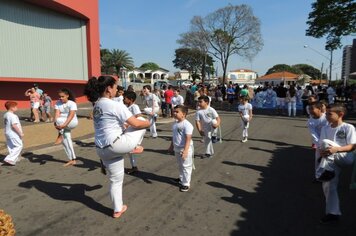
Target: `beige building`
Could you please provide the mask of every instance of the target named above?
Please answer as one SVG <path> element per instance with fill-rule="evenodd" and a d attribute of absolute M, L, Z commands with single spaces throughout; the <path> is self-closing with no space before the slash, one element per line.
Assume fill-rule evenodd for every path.
<path fill-rule="evenodd" d="M 254 71 L 246 69 L 239 69 L 231 71 L 229 71 L 227 76 L 228 78 L 228 82 L 230 82 L 231 81 L 234 85 L 235 83 L 239 84 L 243 84 L 254 85 L 257 77 L 257 73 Z"/>

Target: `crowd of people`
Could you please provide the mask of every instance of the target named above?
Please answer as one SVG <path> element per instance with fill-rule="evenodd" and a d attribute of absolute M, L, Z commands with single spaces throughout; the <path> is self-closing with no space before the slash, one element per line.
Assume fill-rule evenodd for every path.
<path fill-rule="evenodd" d="M 291 85 L 287 87 L 282 84 L 276 87 L 268 86 L 254 90 L 246 85 L 242 88 L 236 85 L 230 84 L 212 88 L 194 83 L 187 91 L 185 101 L 180 94 L 180 89 L 170 86 L 152 90 L 150 85 L 143 86 L 141 94 L 144 104 L 143 113 L 136 103 L 137 94 L 131 86 L 125 91 L 123 87 L 117 85 L 117 81 L 112 76 L 101 76 L 97 78 L 91 78 L 86 85 L 84 93 L 93 105 L 92 119 L 94 124 L 96 152 L 102 165 L 102 172 L 108 176 L 110 181 L 110 194 L 113 204 L 113 217 L 118 218 L 129 208 L 123 203 L 122 196 L 124 173 L 124 155 L 129 155 L 131 167 L 126 173 L 133 174 L 139 171 L 137 164 L 136 156 L 145 151 L 142 142 L 148 127 L 152 138 L 157 138 L 156 122 L 160 111 L 162 116 L 174 118 L 171 143 L 167 151 L 174 153 L 178 166 L 179 177 L 176 181 L 181 192 L 189 192 L 194 164 L 194 144 L 192 138 L 194 127 L 187 119 L 188 107 L 196 109 L 194 120 L 196 129 L 201 136 L 204 144 L 204 151 L 202 158 L 211 158 L 215 155 L 213 145 L 217 140 L 217 132 L 221 125 L 222 121 L 214 106 L 218 106 L 225 101 L 228 105 L 228 109 L 236 109 L 241 120 L 242 134 L 241 142 L 246 143 L 248 139 L 248 129 L 253 117 L 253 104 L 259 104 L 262 93 L 264 97 L 263 102 L 272 103 L 278 114 L 281 114 L 287 102 L 288 116 L 296 116 L 298 100 L 303 103 L 303 110 L 309 117 L 307 124 L 312 138 L 312 147 L 315 151 L 315 180 L 321 182 L 326 200 L 326 213 L 321 222 L 326 223 L 338 220 L 341 213 L 337 192 L 338 178 L 342 165 L 353 163 L 353 155 L 351 151 L 355 149 L 356 139 L 355 127 L 342 121 L 347 109 L 341 104 L 334 104 L 335 95 L 331 86 L 327 89 L 327 95 L 323 95 L 309 86 L 304 89 Z M 58 134 L 55 144 L 62 144 L 69 160 L 64 167 L 76 165 L 76 157 L 71 136 L 71 130 L 78 126 L 77 107 L 73 93 L 69 89 L 63 88 L 58 91 L 59 98 L 54 107 L 54 115 L 50 116 L 52 99 L 35 85 L 24 94 L 30 97 L 31 107 L 35 123 L 40 122 L 40 113 L 43 121 L 52 121 Z M 7 145 L 9 152 L 3 162 L 8 165 L 14 166 L 18 160 L 23 147 L 22 139 L 24 134 L 17 114 L 17 103 L 9 100 L 5 105 L 7 111 L 4 116 Z M 271 101 L 267 101 L 267 97 L 272 97 Z M 45 113 L 46 119 L 42 118 Z"/>

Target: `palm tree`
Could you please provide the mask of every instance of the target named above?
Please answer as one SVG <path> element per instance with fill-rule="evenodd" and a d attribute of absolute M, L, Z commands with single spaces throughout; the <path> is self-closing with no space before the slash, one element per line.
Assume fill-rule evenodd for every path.
<path fill-rule="evenodd" d="M 126 51 L 117 49 L 112 49 L 111 52 L 112 65 L 115 69 L 117 74 L 119 75 L 122 68 L 126 68 L 130 70 L 134 68 L 134 63 L 132 58 Z"/>

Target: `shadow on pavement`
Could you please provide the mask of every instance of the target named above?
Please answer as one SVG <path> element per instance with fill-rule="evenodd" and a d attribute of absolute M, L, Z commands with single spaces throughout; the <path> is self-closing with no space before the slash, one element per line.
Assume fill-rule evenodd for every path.
<path fill-rule="evenodd" d="M 231 235 L 309 235 L 313 236 L 320 235 L 356 235 L 356 226 L 355 221 L 356 213 L 356 191 L 350 191 L 349 188 L 351 172 L 351 168 L 345 168 L 341 174 L 339 186 L 339 193 L 341 209 L 343 214 L 339 223 L 332 225 L 323 225 L 319 224 L 319 218 L 324 215 L 325 202 L 320 183 L 313 183 L 313 151 L 309 148 L 302 146 L 291 145 L 287 146 L 284 142 L 273 142 L 278 144 L 267 167 L 252 165 L 254 164 L 237 163 L 229 161 L 224 161 L 221 163 L 232 166 L 230 168 L 248 168 L 260 172 L 261 176 L 258 185 L 253 191 L 249 192 L 238 188 L 238 186 L 231 186 L 216 182 L 208 182 L 207 184 L 216 188 L 222 188 L 227 190 L 233 195 L 223 196 L 221 199 L 233 204 L 238 204 L 243 208 L 247 210 L 240 215 L 242 219 L 236 222 L 237 229 L 231 232 Z M 272 142 L 266 139 L 265 142 Z"/>
<path fill-rule="evenodd" d="M 82 162 L 82 164 L 78 164 L 78 163 L 74 165 L 75 167 L 82 168 L 88 168 L 88 171 L 92 171 L 98 168 L 101 168 L 100 162 L 98 158 L 98 161 L 95 161 L 81 157 L 77 157 L 76 160 L 78 160 Z"/>
<path fill-rule="evenodd" d="M 29 189 L 34 188 L 41 192 L 46 194 L 53 199 L 63 201 L 75 201 L 81 203 L 91 209 L 102 213 L 106 215 L 112 215 L 112 209 L 106 207 L 99 203 L 95 201 L 90 197 L 85 195 L 85 191 L 91 191 L 96 190 L 102 188 L 102 185 L 89 186 L 85 184 L 74 184 L 62 183 L 48 182 L 40 180 L 31 180 L 19 183 L 20 187 Z"/>
<path fill-rule="evenodd" d="M 31 152 L 25 152 L 27 153 L 23 153 L 22 156 L 30 161 L 30 162 L 34 163 L 38 163 L 41 165 L 47 164 L 45 163 L 49 161 L 52 162 L 66 163 L 66 161 L 62 160 L 54 159 L 53 156 L 45 154 L 37 155 Z"/>
<path fill-rule="evenodd" d="M 88 143 L 80 141 L 81 140 L 75 140 L 74 143 L 79 146 L 82 147 L 95 147 L 95 142 L 88 142 Z"/>
<path fill-rule="evenodd" d="M 139 170 L 139 171 L 132 174 L 130 175 L 141 179 L 146 183 L 151 184 L 155 181 L 158 182 L 166 183 L 172 185 L 177 186 L 177 184 L 174 180 L 176 179 L 168 177 L 159 175 L 149 172 L 147 172 Z M 126 167 L 125 169 L 125 173 L 127 173 L 128 169 Z"/>

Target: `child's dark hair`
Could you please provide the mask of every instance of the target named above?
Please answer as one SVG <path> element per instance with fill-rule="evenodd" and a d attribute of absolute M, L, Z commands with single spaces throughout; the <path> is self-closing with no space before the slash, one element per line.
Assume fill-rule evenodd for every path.
<path fill-rule="evenodd" d="M 150 85 L 147 85 L 143 86 L 143 89 L 145 89 L 145 88 L 149 90 L 151 93 L 152 89 Z"/>
<path fill-rule="evenodd" d="M 249 96 L 240 96 L 240 99 L 244 101 L 248 101 L 249 100 Z"/>
<path fill-rule="evenodd" d="M 198 100 L 202 100 L 207 103 L 209 103 L 209 97 L 205 95 L 203 95 L 199 97 Z"/>
<path fill-rule="evenodd" d="M 128 99 L 133 101 L 134 103 L 136 99 L 136 97 L 137 97 L 135 92 L 131 91 L 125 91 L 123 95 L 125 97 L 123 98 L 128 98 Z"/>
<path fill-rule="evenodd" d="M 189 114 L 188 113 L 188 107 L 187 107 L 183 105 L 178 105 L 173 108 L 175 110 L 179 110 L 185 115 Z"/>
<path fill-rule="evenodd" d="M 117 86 L 117 91 L 124 91 L 124 87 L 120 86 Z"/>
<path fill-rule="evenodd" d="M 18 105 L 18 103 L 14 101 L 7 101 L 6 103 L 5 101 L 5 106 L 6 110 L 10 110 L 9 109 Z"/>
<path fill-rule="evenodd" d="M 345 116 L 346 112 L 346 109 L 344 105 L 339 103 L 334 103 L 336 104 L 329 104 L 327 107 L 327 109 L 332 110 L 330 111 L 335 112 L 339 114 L 339 113 L 343 113 Z"/>
<path fill-rule="evenodd" d="M 320 102 L 317 101 L 309 103 L 309 107 L 312 108 L 310 107 L 314 107 L 320 110 L 322 109 L 323 104 Z"/>
<path fill-rule="evenodd" d="M 89 101 L 93 103 L 95 103 L 102 95 L 105 91 L 107 87 L 112 87 L 116 84 L 116 80 L 111 76 L 99 76 L 98 79 L 95 77 L 93 77 L 89 80 L 88 81 L 84 89 L 84 95 L 86 95 Z"/>
<path fill-rule="evenodd" d="M 74 94 L 70 89 L 66 88 L 63 88 L 61 89 L 57 92 L 62 93 L 63 93 L 69 96 L 68 99 L 69 100 L 74 101 L 75 103 L 76 98 L 75 100 L 75 96 Z"/>
<path fill-rule="evenodd" d="M 175 88 L 174 90 L 179 93 L 180 93 L 180 89 L 179 88 Z"/>

